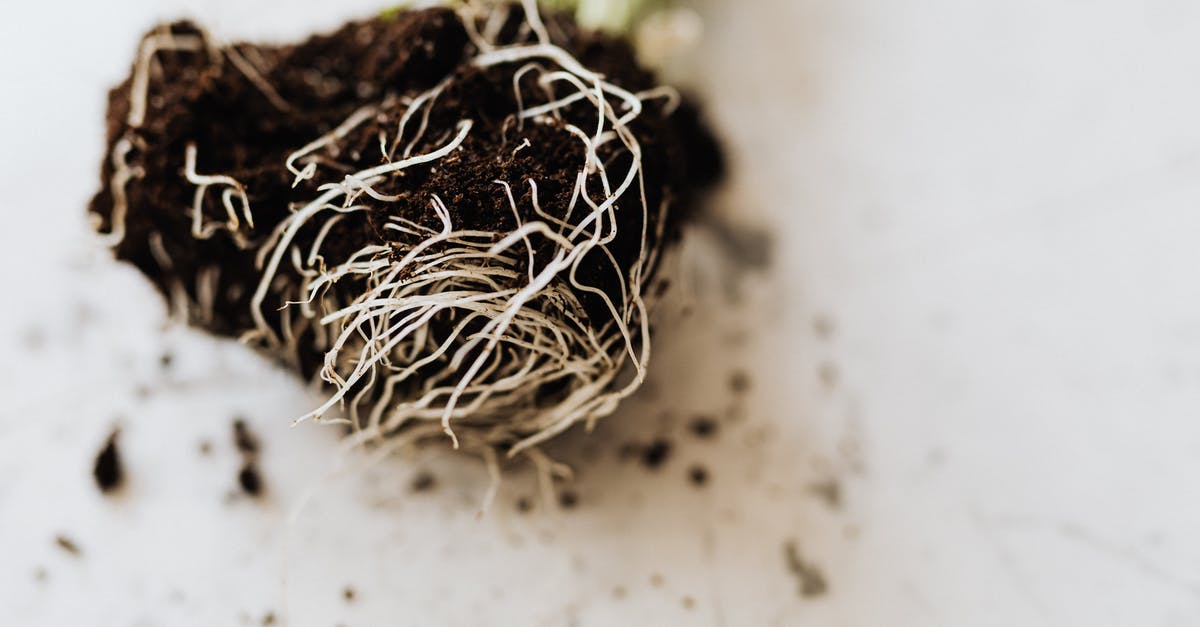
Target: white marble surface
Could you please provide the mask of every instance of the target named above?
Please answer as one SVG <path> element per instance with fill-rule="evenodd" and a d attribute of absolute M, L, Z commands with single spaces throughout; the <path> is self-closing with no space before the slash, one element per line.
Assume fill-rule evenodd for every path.
<path fill-rule="evenodd" d="M 371 11 L 372 2 L 296 2 L 282 15 L 274 2 L 16 3 L 1 19 L 0 286 L 0 607 L 5 625 L 257 625 L 268 612 L 290 625 L 1138 625 L 1200 625 L 1200 123 L 1200 4 L 1175 0 L 1069 2 L 913 0 L 703 2 L 707 39 L 689 71 L 728 141 L 734 161 L 733 180 L 713 201 L 724 219 L 770 228 L 775 259 L 769 274 L 741 274 L 740 304 L 729 305 L 723 257 L 711 232 L 696 233 L 683 256 L 683 289 L 663 320 L 652 388 L 586 438 L 573 438 L 559 451 L 577 462 L 579 506 L 519 515 L 512 504 L 534 490 L 529 473 L 511 475 L 492 514 L 476 518 L 487 477 L 477 462 L 431 454 L 331 473 L 335 434 L 316 426 L 287 427 L 315 398 L 240 347 L 167 325 L 161 303 L 135 270 L 111 262 L 88 235 L 82 216 L 101 154 L 103 90 L 125 72 L 137 35 L 155 19 L 192 13 L 226 36 L 289 37 Z M 228 431 L 234 414 L 244 415 L 262 437 L 266 500 L 231 499 L 238 464 Z M 118 499 L 101 498 L 90 482 L 90 460 L 113 424 L 121 424 L 130 485 Z M 619 444 L 658 435 L 676 444 L 658 473 L 616 459 Z M 789 541 L 828 581 L 827 593 L 806 599 L 784 556 Z M 682 427 L 700 411 L 723 417 L 718 438 L 699 442 Z M 407 483 L 422 468 L 438 477 L 434 491 L 410 495 Z M 729 373 L 744 367 L 753 384 L 742 399 L 728 391 Z M 687 469 L 700 462 L 712 476 L 703 490 L 688 485 Z M 72 537 L 83 553 L 73 557 L 54 544 L 58 533 Z M 832 481 L 841 489 L 836 507 L 813 490 Z M 165 349 L 176 355 L 170 370 L 158 366 Z"/>

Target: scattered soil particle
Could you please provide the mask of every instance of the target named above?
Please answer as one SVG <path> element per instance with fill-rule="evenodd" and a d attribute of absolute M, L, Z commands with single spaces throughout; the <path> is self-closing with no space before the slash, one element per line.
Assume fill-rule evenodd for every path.
<path fill-rule="evenodd" d="M 198 446 L 199 453 L 204 456 L 210 455 L 212 451 L 212 443 L 208 440 L 202 440 Z"/>
<path fill-rule="evenodd" d="M 806 561 L 801 554 L 798 545 L 793 541 L 787 541 L 784 546 L 785 561 L 788 569 L 798 581 L 798 594 L 804 598 L 814 598 L 824 595 L 828 590 L 828 583 L 822 571 L 816 566 Z"/>
<path fill-rule="evenodd" d="M 48 577 L 48 571 L 43 567 L 37 567 L 33 572 L 34 580 L 40 583 L 47 581 Z"/>
<path fill-rule="evenodd" d="M 748 374 L 744 370 L 739 370 L 732 373 L 729 380 L 730 389 L 736 394 L 741 395 L 749 391 L 751 384 L 751 380 Z"/>
<path fill-rule="evenodd" d="M 262 494 L 264 490 L 263 482 L 261 476 L 257 467 L 253 460 L 248 460 L 243 465 L 238 474 L 238 483 L 242 490 L 248 495 L 256 497 Z"/>
<path fill-rule="evenodd" d="M 521 496 L 523 497 L 518 498 L 516 502 L 516 508 L 518 512 L 523 514 L 532 511 L 533 507 L 533 501 L 528 497 Z"/>
<path fill-rule="evenodd" d="M 696 603 L 694 598 L 690 596 L 684 596 L 681 601 L 683 608 L 689 610 L 694 609 Z"/>
<path fill-rule="evenodd" d="M 42 329 L 35 327 L 31 327 L 22 334 L 22 343 L 25 349 L 31 352 L 36 352 L 45 346 L 46 342 L 46 334 Z"/>
<path fill-rule="evenodd" d="M 117 443 L 120 432 L 117 428 L 108 437 L 105 444 L 96 457 L 93 468 L 93 475 L 97 485 L 102 493 L 111 493 L 120 487 L 123 482 L 124 474 Z"/>
<path fill-rule="evenodd" d="M 261 624 L 265 627 L 277 624 L 276 623 L 276 617 L 274 612 L 268 612 L 261 618 Z"/>
<path fill-rule="evenodd" d="M 620 600 L 626 598 L 628 593 L 626 587 L 619 585 L 613 588 L 612 595 L 614 599 Z"/>
<path fill-rule="evenodd" d="M 174 354 L 169 351 L 164 351 L 160 356 L 160 365 L 162 369 L 166 370 L 170 369 L 173 364 L 174 360 Z"/>
<path fill-rule="evenodd" d="M 719 425 L 718 421 L 714 418 L 710 416 L 699 416 L 692 420 L 689 425 L 689 429 L 693 435 L 699 438 L 706 439 L 714 437 L 718 431 Z"/>
<path fill-rule="evenodd" d="M 840 372 L 836 364 L 829 362 L 823 362 L 818 367 L 818 377 L 822 384 L 829 388 L 836 387 L 840 378 Z"/>
<path fill-rule="evenodd" d="M 251 432 L 244 419 L 240 418 L 234 418 L 233 425 L 233 435 L 235 445 L 238 451 L 245 455 L 254 455 L 258 453 L 259 449 L 259 441 L 256 435 Z"/>
<path fill-rule="evenodd" d="M 696 487 L 701 487 L 707 484 L 709 477 L 709 473 L 705 467 L 698 465 L 693 465 L 688 472 L 689 481 Z"/>
<path fill-rule="evenodd" d="M 649 469 L 656 469 L 662 466 L 670 456 L 673 447 L 669 441 L 660 438 L 653 441 L 642 450 L 641 457 L 642 464 Z"/>
<path fill-rule="evenodd" d="M 414 477 L 410 485 L 411 492 L 425 492 L 433 490 L 436 486 L 436 479 L 434 475 L 427 471 L 419 471 Z"/>
<path fill-rule="evenodd" d="M 840 482 L 836 479 L 832 478 L 815 483 L 810 487 L 810 491 L 828 505 L 831 509 L 839 509 L 842 503 L 842 490 Z"/>
<path fill-rule="evenodd" d="M 74 556 L 79 556 L 83 553 L 78 545 L 70 538 L 64 535 L 60 534 L 55 537 L 56 545 L 68 553 Z"/>
<path fill-rule="evenodd" d="M 559 504 L 564 509 L 572 509 L 578 505 L 578 497 L 577 493 L 571 490 L 564 490 L 559 495 Z"/>
<path fill-rule="evenodd" d="M 813 320 L 813 331 L 819 339 L 826 340 L 831 339 L 836 329 L 836 323 L 828 316 L 824 314 L 817 314 Z"/>
<path fill-rule="evenodd" d="M 652 573 L 649 579 L 651 585 L 656 588 L 661 588 L 665 583 L 665 578 L 661 574 L 657 573 Z"/>
<path fill-rule="evenodd" d="M 342 594 L 344 600 L 349 603 L 355 601 L 357 594 L 353 587 L 348 586 L 343 589 Z"/>

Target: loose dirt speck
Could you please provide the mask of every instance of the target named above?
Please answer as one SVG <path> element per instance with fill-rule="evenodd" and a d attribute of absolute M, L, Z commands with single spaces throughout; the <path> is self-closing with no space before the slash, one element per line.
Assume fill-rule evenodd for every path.
<path fill-rule="evenodd" d="M 244 493 L 254 497 L 260 496 L 264 490 L 262 478 L 254 461 L 250 460 L 245 462 L 238 474 L 238 483 Z"/>
<path fill-rule="evenodd" d="M 817 314 L 813 319 L 813 330 L 815 334 L 819 339 L 826 340 L 831 339 L 836 330 L 836 324 L 834 320 L 827 315 L 823 314 Z"/>
<path fill-rule="evenodd" d="M 751 380 L 749 374 L 742 370 L 739 370 L 732 373 L 729 380 L 730 389 L 737 395 L 742 395 L 748 392 L 751 386 Z"/>
<path fill-rule="evenodd" d="M 121 430 L 116 429 L 108 437 L 104 445 L 95 459 L 93 467 L 93 476 L 100 491 L 106 494 L 114 492 L 123 484 L 124 473 L 117 442 Z"/>
<path fill-rule="evenodd" d="M 822 571 L 816 566 L 806 561 L 801 554 L 798 545 L 793 541 L 787 541 L 784 546 L 784 554 L 787 567 L 790 573 L 794 576 L 798 583 L 798 595 L 804 598 L 811 598 L 820 597 L 828 592 L 828 583 Z"/>
<path fill-rule="evenodd" d="M 239 417 L 234 419 L 233 424 L 233 435 L 234 443 L 238 451 L 245 455 L 254 455 L 258 453 L 259 449 L 259 441 L 256 435 L 251 432 L 244 419 Z"/>
<path fill-rule="evenodd" d="M 836 387 L 840 379 L 840 372 L 836 364 L 829 362 L 823 362 L 818 367 L 817 373 L 820 381 L 826 388 L 832 388 Z"/>
<path fill-rule="evenodd" d="M 77 557 L 81 555 L 82 551 L 78 544 L 70 538 L 65 535 L 60 534 L 55 537 L 55 542 L 57 546 L 69 554 Z"/>
<path fill-rule="evenodd" d="M 669 441 L 660 438 L 653 441 L 642 450 L 641 457 L 642 464 L 646 467 L 653 470 L 662 466 L 669 458 L 673 447 Z"/>
<path fill-rule="evenodd" d="M 718 431 L 719 425 L 718 421 L 714 418 L 710 416 L 700 416 L 693 419 L 689 424 L 689 429 L 692 434 L 698 438 L 707 439 L 714 437 Z"/>
<path fill-rule="evenodd" d="M 436 479 L 434 475 L 427 471 L 419 471 L 413 478 L 410 485 L 410 490 L 415 493 L 432 491 L 436 486 Z"/>
<path fill-rule="evenodd" d="M 839 509 L 842 503 L 842 490 L 841 483 L 836 479 L 831 478 L 815 483 L 810 486 L 810 491 L 832 509 Z"/>

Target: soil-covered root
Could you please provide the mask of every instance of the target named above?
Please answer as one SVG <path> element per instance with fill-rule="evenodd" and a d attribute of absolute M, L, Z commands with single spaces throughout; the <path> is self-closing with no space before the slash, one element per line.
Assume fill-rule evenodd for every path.
<path fill-rule="evenodd" d="M 338 408 L 353 432 L 351 442 L 387 442 L 388 447 L 447 436 L 457 446 L 484 452 L 485 460 L 525 452 L 538 465 L 550 465 L 536 446 L 574 425 L 604 417 L 643 382 L 650 357 L 651 288 L 663 251 L 676 240 L 701 188 L 721 171 L 716 146 L 687 102 L 639 67 L 626 41 L 579 29 L 564 15 L 541 16 L 527 4 L 395 12 L 290 46 L 223 45 L 191 23 L 156 28 L 143 40 L 130 79 L 110 93 L 107 158 L 92 209 L 119 256 L 139 266 L 195 325 L 242 339 L 330 386 L 330 398 L 303 418 L 319 418 Z"/>

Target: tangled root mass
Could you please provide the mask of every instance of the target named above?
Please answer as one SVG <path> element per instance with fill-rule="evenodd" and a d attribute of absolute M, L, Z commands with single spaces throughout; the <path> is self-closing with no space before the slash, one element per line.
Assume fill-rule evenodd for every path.
<path fill-rule="evenodd" d="M 103 186 L 89 207 L 120 258 L 137 265 L 192 324 L 245 341 L 330 386 L 329 400 L 303 418 L 341 415 L 360 442 L 405 442 L 448 436 L 457 446 L 516 455 L 576 424 L 605 416 L 642 382 L 650 353 L 649 288 L 663 249 L 675 240 L 699 190 L 720 172 L 718 152 L 689 104 L 637 66 L 631 48 L 621 40 L 581 30 L 563 15 L 540 16 L 519 6 L 408 11 L 359 22 L 293 46 L 221 45 L 196 25 L 182 22 L 156 28 L 143 39 L 130 78 L 110 92 Z"/>

